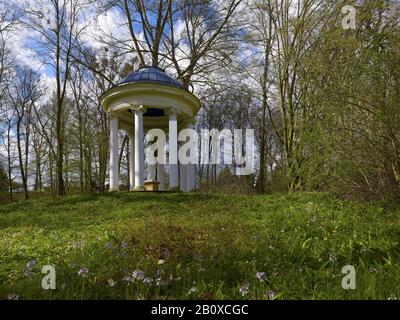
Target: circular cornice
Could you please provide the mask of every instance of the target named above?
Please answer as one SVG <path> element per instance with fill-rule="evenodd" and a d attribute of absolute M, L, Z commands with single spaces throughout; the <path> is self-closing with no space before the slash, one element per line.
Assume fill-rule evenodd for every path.
<path fill-rule="evenodd" d="M 154 97 L 164 96 L 177 102 L 183 103 L 191 108 L 193 117 L 197 114 L 201 106 L 200 100 L 193 94 L 186 90 L 162 84 L 146 82 L 139 83 L 127 83 L 116 86 L 103 93 L 99 98 L 102 108 L 107 112 L 109 111 L 109 107 L 120 100 L 134 99 L 134 105 L 142 105 L 146 108 L 146 103 Z M 140 101 L 140 96 L 145 97 L 144 101 Z M 154 99 L 155 103 L 154 106 L 157 106 L 157 99 Z M 160 97 L 158 102 L 161 102 Z M 160 105 L 160 107 L 166 107 L 161 105 Z M 139 100 L 135 100 L 136 97 Z"/>

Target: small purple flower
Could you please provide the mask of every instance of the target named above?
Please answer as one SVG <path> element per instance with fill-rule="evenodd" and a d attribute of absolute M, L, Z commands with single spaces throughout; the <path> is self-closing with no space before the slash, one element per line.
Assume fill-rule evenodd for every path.
<path fill-rule="evenodd" d="M 89 272 L 89 269 L 85 267 L 83 268 L 81 268 L 78 272 L 78 276 L 86 277 Z"/>
<path fill-rule="evenodd" d="M 270 290 L 266 292 L 266 297 L 269 299 L 274 299 L 275 295 L 276 295 L 274 291 Z"/>
<path fill-rule="evenodd" d="M 200 253 L 196 253 L 195 255 L 194 253 L 194 260 L 198 262 L 201 262 L 203 259 L 202 255 Z"/>
<path fill-rule="evenodd" d="M 124 241 L 124 242 L 121 243 L 121 247 L 124 249 L 127 249 L 129 245 L 128 243 Z"/>
<path fill-rule="evenodd" d="M 30 268 L 29 269 L 33 268 L 34 265 L 36 265 L 36 261 L 34 260 L 30 260 L 32 261 L 28 261 L 27 265 L 26 263 L 26 268 Z"/>
<path fill-rule="evenodd" d="M 249 292 L 249 284 L 247 283 L 243 284 L 239 289 L 239 293 L 243 296 L 247 295 Z"/>
<path fill-rule="evenodd" d="M 145 277 L 143 270 L 137 269 L 132 272 L 132 276 L 131 274 L 133 280 L 143 280 Z"/>
<path fill-rule="evenodd" d="M 13 294 L 9 294 L 7 297 L 7 300 L 19 300 L 19 295 L 12 293 Z"/>
<path fill-rule="evenodd" d="M 258 272 L 256 273 L 256 277 L 260 282 L 264 282 L 266 277 L 266 273 L 264 272 Z"/>
<path fill-rule="evenodd" d="M 108 242 L 105 244 L 106 248 L 110 249 L 114 247 L 113 246 L 112 242 Z"/>
<path fill-rule="evenodd" d="M 122 281 L 127 282 L 133 282 L 133 278 L 128 276 L 127 276 L 123 278 Z"/>
<path fill-rule="evenodd" d="M 143 284 L 147 285 L 151 285 L 153 283 L 153 279 L 149 277 L 147 277 L 143 279 Z"/>
<path fill-rule="evenodd" d="M 198 290 L 197 289 L 196 287 L 192 287 L 188 292 L 189 295 L 194 293 Z"/>
<path fill-rule="evenodd" d="M 84 244 L 83 241 L 78 241 L 75 245 L 74 244 L 75 248 L 79 249 L 83 247 Z"/>
<path fill-rule="evenodd" d="M 314 216 L 310 218 L 309 218 L 308 222 L 314 223 L 315 221 L 316 223 L 317 218 L 318 217 Z"/>
<path fill-rule="evenodd" d="M 29 277 L 32 275 L 32 270 L 35 265 L 36 265 L 36 261 L 34 260 L 30 260 L 32 261 L 28 261 L 27 264 L 26 264 L 23 272 L 24 276 Z"/>
<path fill-rule="evenodd" d="M 32 276 L 32 272 L 29 270 L 24 270 L 23 275 L 26 277 L 31 277 Z"/>
<path fill-rule="evenodd" d="M 252 237 L 253 240 L 257 241 L 261 239 L 261 236 L 258 234 L 253 234 Z"/>
<path fill-rule="evenodd" d="M 108 286 L 113 287 L 117 284 L 116 283 L 113 279 L 110 279 L 107 281 L 108 285 Z"/>

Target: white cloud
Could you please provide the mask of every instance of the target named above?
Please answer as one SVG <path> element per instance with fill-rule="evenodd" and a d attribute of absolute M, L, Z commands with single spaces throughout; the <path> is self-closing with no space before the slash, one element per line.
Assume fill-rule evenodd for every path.
<path fill-rule="evenodd" d="M 103 39 L 107 39 L 107 34 L 113 38 L 122 42 L 128 40 L 130 37 L 128 28 L 124 24 L 125 20 L 121 13 L 115 9 L 97 15 L 96 12 L 93 17 L 89 17 L 90 21 L 83 35 L 82 39 L 87 43 L 94 49 L 99 49 L 105 45 L 100 41 Z"/>
<path fill-rule="evenodd" d="M 41 60 L 37 56 L 35 52 L 27 43 L 34 35 L 34 32 L 22 26 L 17 26 L 13 31 L 8 34 L 7 38 L 7 42 L 10 50 L 17 63 L 22 65 L 31 67 L 34 70 L 40 72 L 42 69 L 43 64 Z"/>

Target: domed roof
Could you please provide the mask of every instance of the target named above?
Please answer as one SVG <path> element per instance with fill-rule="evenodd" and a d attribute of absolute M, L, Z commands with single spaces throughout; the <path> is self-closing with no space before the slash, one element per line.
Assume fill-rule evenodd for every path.
<path fill-rule="evenodd" d="M 176 87 L 181 89 L 185 89 L 177 80 L 170 76 L 162 69 L 157 67 L 149 66 L 145 66 L 130 74 L 126 78 L 122 80 L 119 84 L 132 83 L 145 83 L 152 82 L 165 85 Z"/>

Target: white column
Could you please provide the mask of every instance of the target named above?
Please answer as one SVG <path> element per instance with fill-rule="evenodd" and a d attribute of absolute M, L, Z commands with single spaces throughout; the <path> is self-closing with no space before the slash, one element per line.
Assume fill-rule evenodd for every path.
<path fill-rule="evenodd" d="M 118 118 L 112 115 L 109 116 L 110 122 L 110 138 L 109 142 L 110 156 L 110 161 L 109 184 L 110 186 L 109 191 L 119 191 L 119 183 L 118 160 L 119 156 L 118 151 Z"/>
<path fill-rule="evenodd" d="M 180 174 L 180 191 L 185 192 L 187 192 L 187 167 L 188 165 L 179 164 Z"/>
<path fill-rule="evenodd" d="M 195 191 L 196 187 L 196 164 L 192 164 L 190 162 L 187 166 L 187 189 L 186 187 L 188 193 L 189 192 Z M 191 124 L 187 127 L 194 130 L 194 125 L 192 124 Z"/>
<path fill-rule="evenodd" d="M 143 120 L 143 116 L 144 108 L 142 107 L 134 110 L 135 128 L 135 186 L 134 190 L 137 191 L 144 190 L 144 151 Z"/>
<path fill-rule="evenodd" d="M 135 186 L 135 160 L 134 153 L 135 155 L 134 140 L 134 135 L 129 135 L 129 177 L 130 187 L 130 191 L 133 191 Z"/>
<path fill-rule="evenodd" d="M 177 134 L 178 136 L 177 129 L 177 114 L 175 109 L 171 109 L 169 113 L 169 191 L 179 191 L 179 178 L 178 165 L 178 161 Z"/>
<path fill-rule="evenodd" d="M 158 163 L 157 166 L 157 181 L 160 182 L 159 186 L 159 190 L 162 191 L 166 190 L 165 189 L 164 174 L 164 165 Z"/>
<path fill-rule="evenodd" d="M 187 167 L 187 192 L 191 192 L 195 191 L 196 187 L 196 165 L 194 164 L 188 164 Z"/>

